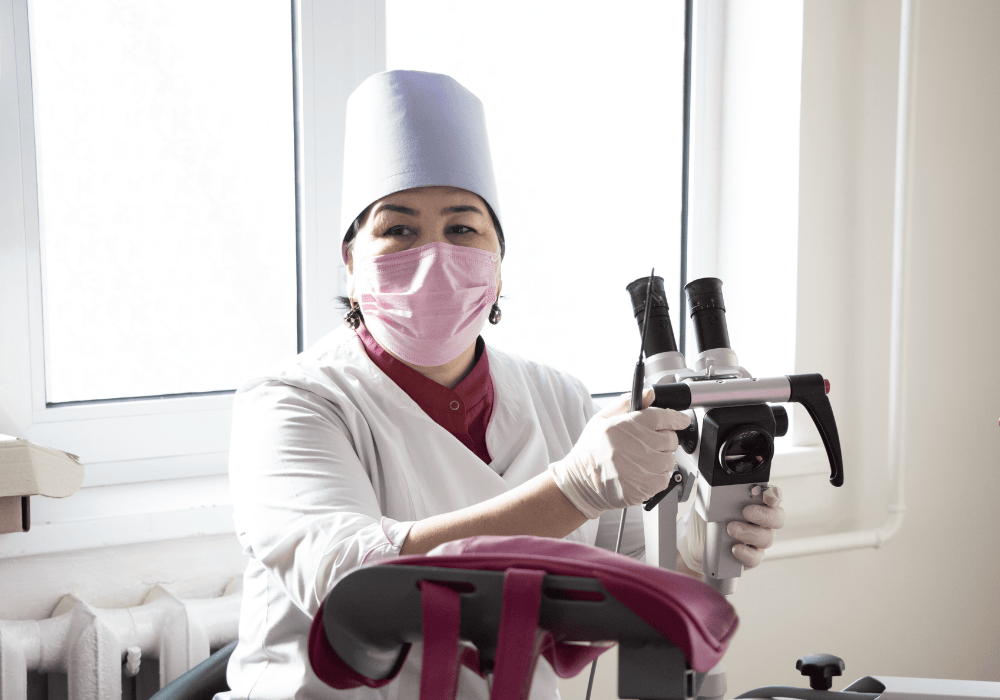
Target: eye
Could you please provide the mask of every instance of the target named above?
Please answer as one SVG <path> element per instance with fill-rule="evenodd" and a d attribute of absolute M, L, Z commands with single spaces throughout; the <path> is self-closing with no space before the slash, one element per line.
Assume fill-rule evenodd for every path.
<path fill-rule="evenodd" d="M 399 225 L 397 226 L 393 226 L 383 232 L 381 236 L 403 236 L 416 235 L 412 229 L 406 226 Z"/>
<path fill-rule="evenodd" d="M 476 230 L 464 225 L 459 224 L 448 227 L 447 233 L 460 235 L 470 233 L 475 233 Z"/>

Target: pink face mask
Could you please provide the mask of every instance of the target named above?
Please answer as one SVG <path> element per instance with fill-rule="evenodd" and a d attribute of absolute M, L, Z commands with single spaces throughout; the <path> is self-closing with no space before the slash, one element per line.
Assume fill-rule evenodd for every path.
<path fill-rule="evenodd" d="M 497 297 L 497 262 L 499 255 L 488 251 L 440 242 L 435 242 L 420 247 L 355 262 L 355 285 L 366 326 L 378 342 L 388 351 L 407 362 L 421 366 L 439 366 L 454 359 L 475 342 Z"/>

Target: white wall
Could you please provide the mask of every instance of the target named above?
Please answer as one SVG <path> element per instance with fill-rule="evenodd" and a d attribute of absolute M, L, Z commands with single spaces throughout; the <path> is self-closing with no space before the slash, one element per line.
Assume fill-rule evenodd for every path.
<path fill-rule="evenodd" d="M 909 247 L 905 259 L 902 429 L 908 510 L 901 534 L 882 549 L 773 562 L 743 578 L 735 600 L 742 626 L 727 655 L 732 692 L 777 683 L 802 685 L 793 663 L 799 655 L 823 651 L 843 656 L 848 680 L 869 674 L 1000 680 L 1000 587 L 1000 550 L 994 539 L 1000 495 L 1000 377 L 990 369 L 1000 337 L 1000 129 L 1000 4 L 989 0 L 916 0 L 910 128 L 908 216 Z M 820 369 L 833 380 L 833 400 L 844 445 L 847 480 L 864 487 L 863 508 L 849 514 L 854 526 L 878 525 L 884 516 L 888 380 L 889 318 L 897 61 L 900 7 L 898 0 L 809 0 L 805 5 L 799 251 L 798 370 Z"/>

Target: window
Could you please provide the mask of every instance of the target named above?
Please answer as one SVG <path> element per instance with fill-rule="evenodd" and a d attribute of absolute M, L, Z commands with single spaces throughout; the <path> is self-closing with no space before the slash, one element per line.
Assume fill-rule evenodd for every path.
<path fill-rule="evenodd" d="M 292 90 L 291 8 L 289 3 L 200 0 L 196 2 L 82 3 L 49 0 L 28 3 L 42 295 L 46 404 L 236 389 L 245 380 L 261 373 L 297 348 L 295 226 L 294 117 Z"/>
<path fill-rule="evenodd" d="M 453 0 L 386 0 L 386 66 L 450 73 L 485 102 L 508 250 L 503 266 L 504 322 L 484 334 L 496 346 L 557 366 L 583 378 L 594 394 L 627 390 L 638 348 L 638 335 L 624 286 L 654 268 L 664 278 L 676 333 L 680 336 L 679 295 L 684 2 L 633 2 L 603 13 L 586 3 L 558 2 L 469 3 Z M 723 278 L 734 350 L 754 376 L 772 376 L 794 372 L 798 146 L 802 13 L 801 0 L 762 4 L 696 2 L 688 280 L 708 275 Z M 692 367 L 698 351 L 689 325 L 686 355 Z"/>
<path fill-rule="evenodd" d="M 689 279 L 712 275 L 723 280 L 731 343 L 742 364 L 756 376 L 778 376 L 795 372 L 795 333 L 798 233 L 799 107 L 801 99 L 802 0 L 783 0 L 764 3 L 698 3 L 695 52 L 690 229 L 688 256 Z M 689 322 L 687 358 L 696 357 L 695 338 Z"/>
<path fill-rule="evenodd" d="M 161 315 L 192 316 L 218 302 L 207 318 L 226 316 L 242 328 L 280 328 L 277 345 L 253 362 L 294 352 L 294 225 L 288 199 L 298 196 L 300 341 L 310 346 L 341 322 L 335 297 L 344 292 L 338 232 L 344 104 L 356 86 L 374 72 L 400 66 L 450 72 L 486 102 L 509 252 L 504 264 L 504 322 L 487 330 L 490 343 L 564 368 L 585 379 L 594 393 L 627 390 L 639 342 L 624 286 L 654 265 L 671 290 L 679 287 L 682 2 L 641 2 L 600 14 L 579 3 L 496 3 L 445 3 L 423 16 L 448 17 L 483 29 L 475 34 L 415 28 L 417 4 L 394 0 L 350 3 L 298 0 L 254 6 L 197 3 L 198 61 L 224 66 L 228 77 L 213 118 L 224 124 L 234 103 L 245 106 L 259 131 L 296 113 L 298 192 L 292 191 L 291 126 L 275 128 L 271 164 L 252 184 L 281 203 L 258 236 L 281 236 L 280 252 L 225 244 L 223 262 L 195 277 L 232 279 L 273 254 L 280 277 L 242 287 L 247 295 L 260 291 L 265 302 L 244 297 L 216 300 L 208 287 Z M 78 389 L 45 374 L 70 354 L 56 336 L 87 315 L 71 310 L 87 248 L 73 248 L 74 207 L 59 209 L 58 193 L 71 173 L 46 146 L 46 136 L 87 122 L 57 105 L 65 90 L 45 94 L 56 79 L 42 33 L 51 1 L 28 6 L 27 0 L 0 0 L 0 237 L 0 431 L 80 454 L 86 466 L 85 486 L 70 500 L 37 499 L 31 538 L 0 539 L 0 557 L 232 531 L 226 474 L 231 402 L 229 394 L 68 403 L 88 399 L 230 389 L 258 369 L 224 367 L 191 385 L 137 371 L 138 385 Z M 757 375 L 792 371 L 793 342 L 768 342 L 777 332 L 756 320 L 767 308 L 773 320 L 794 317 L 795 276 L 775 292 L 770 245 L 747 246 L 730 239 L 751 223 L 754 237 L 775 228 L 794 244 L 794 217 L 787 208 L 794 177 L 764 196 L 748 194 L 775 161 L 773 144 L 798 125 L 766 118 L 736 123 L 752 95 L 734 93 L 737 46 L 739 24 L 763 6 L 727 4 L 730 21 L 718 21 L 719 3 L 696 3 L 695 116 L 692 201 L 690 277 L 713 274 L 725 279 L 732 339 L 743 363 Z M 793 14 L 788 28 L 761 15 L 755 42 L 795 37 L 795 11 L 801 28 L 801 0 L 774 4 Z M 768 128 L 736 170 L 722 135 L 752 141 L 757 128 Z M 189 226 L 154 222 L 161 234 L 193 247 L 204 241 Z M 61 12 L 79 27 L 98 20 L 98 5 L 66 3 Z M 220 146 L 224 164 L 258 153 L 263 142 L 210 144 Z M 235 347 L 258 340 L 210 327 L 193 338 L 220 332 Z M 231 60 L 209 35 L 232 42 L 248 60 Z M 195 5 L 135 3 L 142 12 L 178 11 Z M 713 217 L 742 193 L 743 208 L 729 208 L 727 229 Z M 235 316 L 270 306 L 276 311 L 270 320 Z M 83 171 L 100 144 L 74 156 Z M 163 274 L 159 289 L 192 286 Z M 100 176 L 114 180 L 121 174 L 107 161 Z M 780 227 L 773 227 L 772 207 L 785 207 Z M 741 327 L 756 324 L 765 331 L 749 339 Z M 99 291 L 100 268 L 88 268 L 95 281 L 87 293 Z M 235 77 L 246 66 L 260 74 L 247 79 Z M 293 48 L 298 90 L 291 94 Z M 69 280 L 68 292 L 55 291 L 59 279 Z M 67 138 L 70 153 L 87 145 Z M 766 77 L 762 67 L 739 79 Z M 135 18 L 118 9 L 115 21 Z M 98 224 L 87 240 L 107 231 Z M 104 139 L 125 139 L 115 130 Z M 543 237 L 556 244 L 542 251 Z"/>
<path fill-rule="evenodd" d="M 0 538 L 0 557 L 231 531 L 226 462 L 233 388 L 297 349 L 295 122 L 292 2 L 85 3 L 0 0 L 0 341 L 0 431 L 80 455 L 87 469 L 83 487 L 71 500 L 36 499 L 31 536 Z"/>
<path fill-rule="evenodd" d="M 487 341 L 505 350 L 550 364 L 582 378 L 593 393 L 627 391 L 639 348 L 639 337 L 625 285 L 656 268 L 671 294 L 679 287 L 684 26 L 684 3 L 649 0 L 616 5 L 613 11 L 598 11 L 592 3 L 518 1 L 499 3 L 471 3 L 458 0 L 386 0 L 386 67 L 448 73 L 476 94 L 485 105 L 507 248 L 503 267 L 503 322 L 483 332 Z"/>

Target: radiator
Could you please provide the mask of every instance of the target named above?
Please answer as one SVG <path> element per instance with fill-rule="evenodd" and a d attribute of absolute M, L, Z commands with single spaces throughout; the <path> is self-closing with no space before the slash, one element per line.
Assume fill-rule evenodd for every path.
<path fill-rule="evenodd" d="M 44 673 L 58 672 L 67 674 L 69 700 L 122 700 L 122 662 L 131 655 L 133 675 L 136 671 L 134 660 L 147 655 L 158 659 L 160 688 L 209 657 L 211 649 L 223 646 L 237 637 L 243 577 L 234 578 L 220 597 L 207 599 L 180 599 L 161 586 L 154 587 L 141 605 L 120 609 L 96 608 L 72 595 L 63 597 L 48 620 L 0 621 L 0 700 L 27 700 L 27 674 L 32 671 Z"/>

